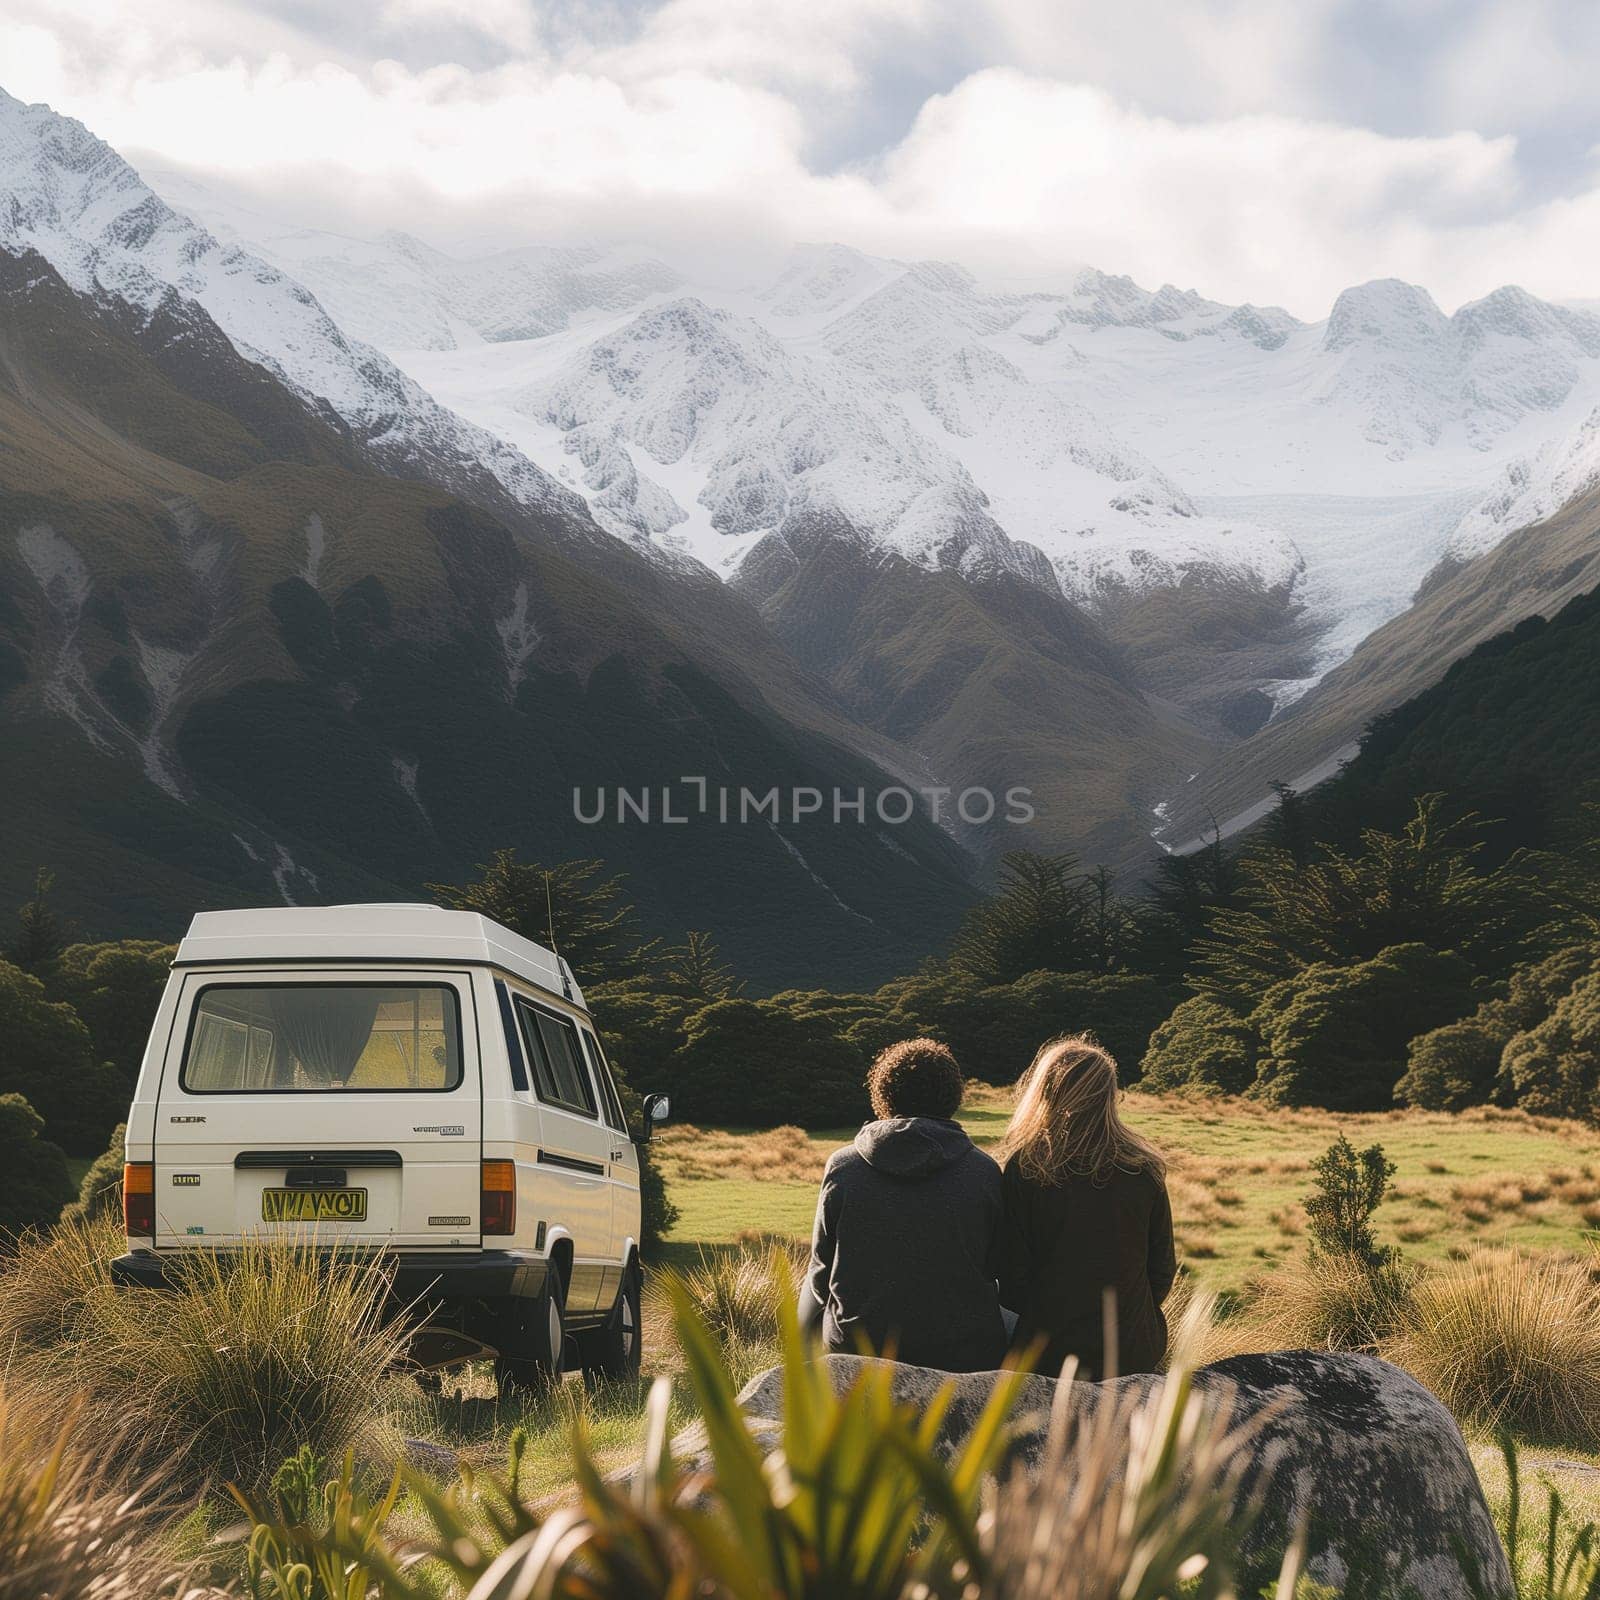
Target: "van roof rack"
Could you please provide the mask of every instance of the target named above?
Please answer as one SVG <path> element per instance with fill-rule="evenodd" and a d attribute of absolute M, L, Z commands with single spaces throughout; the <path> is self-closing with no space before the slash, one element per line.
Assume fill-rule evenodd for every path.
<path fill-rule="evenodd" d="M 432 904 L 382 902 L 318 907 L 267 907 L 196 913 L 176 953 L 175 966 L 226 964 L 253 965 L 318 959 L 386 965 L 398 963 L 453 963 L 495 967 L 585 1009 L 584 999 L 566 964 L 543 945 L 523 937 L 479 913 L 445 909 Z"/>

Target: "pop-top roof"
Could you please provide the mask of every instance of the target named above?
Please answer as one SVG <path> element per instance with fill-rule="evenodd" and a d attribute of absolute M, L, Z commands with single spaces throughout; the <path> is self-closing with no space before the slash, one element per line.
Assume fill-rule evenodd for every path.
<path fill-rule="evenodd" d="M 417 961 L 492 965 L 558 996 L 563 994 L 562 968 L 550 950 L 477 913 L 445 909 L 429 904 L 376 903 L 322 907 L 273 907 L 196 913 L 177 951 L 177 965 L 322 959 L 372 962 Z M 582 994 L 567 967 L 573 1002 L 583 1007 Z"/>

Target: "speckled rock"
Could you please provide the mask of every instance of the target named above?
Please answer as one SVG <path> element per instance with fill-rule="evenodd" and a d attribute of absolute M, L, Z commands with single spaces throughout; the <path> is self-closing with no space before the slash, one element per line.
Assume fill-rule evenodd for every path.
<path fill-rule="evenodd" d="M 1300 1512 L 1308 1516 L 1311 1576 L 1353 1600 L 1475 1600 L 1463 1563 L 1474 1571 L 1483 1597 L 1511 1596 L 1506 1559 L 1460 1431 L 1444 1405 L 1404 1371 L 1370 1356 L 1328 1352 L 1297 1351 L 1241 1356 L 1201 1369 L 1195 1382 L 1202 1392 L 1233 1393 L 1234 1416 L 1239 1423 L 1270 1410 L 1252 1447 L 1254 1463 L 1241 1492 L 1263 1494 L 1263 1511 L 1244 1553 L 1253 1564 L 1274 1565 Z M 900 1364 L 894 1372 L 894 1393 L 903 1403 L 924 1404 L 947 1381 L 956 1386 L 944 1436 L 953 1447 L 969 1430 L 992 1390 L 995 1374 L 955 1375 Z M 1026 1471 L 1038 1458 L 1056 1385 L 1050 1378 L 1027 1379 L 1017 1412 L 1013 1462 Z M 782 1408 L 781 1374 L 774 1369 L 754 1377 L 739 1399 L 760 1432 L 774 1431 Z M 1148 1393 L 1163 1380 L 1144 1375 L 1104 1385 L 1078 1384 L 1075 1403 L 1092 1408 L 1109 1394 Z M 862 1357 L 824 1356 L 837 1388 L 847 1386 L 863 1364 Z M 694 1454 L 699 1442 L 692 1429 L 680 1442 L 680 1453 Z"/>

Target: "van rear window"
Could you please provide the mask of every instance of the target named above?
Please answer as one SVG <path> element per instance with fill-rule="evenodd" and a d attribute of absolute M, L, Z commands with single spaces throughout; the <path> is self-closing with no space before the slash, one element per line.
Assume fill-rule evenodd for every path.
<path fill-rule="evenodd" d="M 459 1086 L 462 1071 L 458 1003 L 454 989 L 443 985 L 275 984 L 251 985 L 217 984 L 202 989 L 193 1015 L 179 1082 L 188 1093 L 342 1093 L 447 1092 Z"/>

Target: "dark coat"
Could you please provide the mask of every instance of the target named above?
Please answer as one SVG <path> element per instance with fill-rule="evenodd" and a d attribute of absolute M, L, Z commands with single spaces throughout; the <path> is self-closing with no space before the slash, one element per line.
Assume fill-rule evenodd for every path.
<path fill-rule="evenodd" d="M 865 1124 L 851 1145 L 834 1153 L 826 1167 L 817 1208 L 808 1287 L 822 1307 L 823 1343 L 829 1351 L 857 1354 L 862 1338 L 873 1352 L 891 1349 L 900 1361 L 950 1371 L 985 1371 L 999 1367 L 1007 1346 L 996 1281 L 1002 1178 L 994 1160 L 978 1149 L 956 1122 L 925 1118 L 896 1118 Z"/>
<path fill-rule="evenodd" d="M 1176 1262 L 1170 1205 L 1164 1183 L 1152 1173 L 1116 1171 L 1102 1187 L 1085 1177 L 1069 1176 L 1061 1185 L 1043 1186 L 1024 1176 L 1012 1158 L 1002 1177 L 1004 1208 L 1001 1290 L 1004 1303 L 1019 1314 L 1014 1343 L 1020 1350 L 1041 1337 L 1046 1345 L 1036 1364 L 1042 1372 L 1056 1373 L 1070 1354 L 1078 1356 L 1080 1375 L 1098 1381 L 1108 1370 L 1104 1345 L 1104 1294 L 1109 1289 L 1115 1292 L 1117 1344 L 1115 1365 L 1119 1376 L 1157 1370 L 1167 1351 L 1167 1326 L 1160 1307 L 1175 1280 Z"/>

